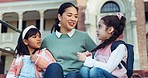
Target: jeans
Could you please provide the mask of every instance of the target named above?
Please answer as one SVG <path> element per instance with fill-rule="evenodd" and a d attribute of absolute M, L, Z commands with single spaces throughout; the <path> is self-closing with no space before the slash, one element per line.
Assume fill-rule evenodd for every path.
<path fill-rule="evenodd" d="M 82 77 L 83 78 L 117 78 L 114 76 L 110 73 L 105 70 L 102 69 L 98 67 L 88 68 L 90 67 L 82 67 L 79 72 L 80 72 L 80 73 Z"/>
<path fill-rule="evenodd" d="M 45 73 L 44 74 L 44 78 L 64 78 L 63 71 L 63 70 L 60 64 L 56 63 L 51 63 L 46 69 Z"/>
<path fill-rule="evenodd" d="M 79 72 L 70 72 L 64 76 L 63 71 L 63 69 L 61 65 L 57 63 L 51 63 L 47 68 L 44 75 L 44 78 L 82 78 Z"/>
<path fill-rule="evenodd" d="M 79 72 L 69 72 L 69 73 L 65 75 L 65 78 L 82 78 Z"/>

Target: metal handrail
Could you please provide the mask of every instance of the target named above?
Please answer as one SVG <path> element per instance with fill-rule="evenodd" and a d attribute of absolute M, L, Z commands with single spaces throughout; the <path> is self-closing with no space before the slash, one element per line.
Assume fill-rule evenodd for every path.
<path fill-rule="evenodd" d="M 0 23 L 2 23 L 2 25 L 7 27 L 19 33 L 22 32 L 10 24 L 3 20 L 0 20 Z"/>
<path fill-rule="evenodd" d="M 0 51 L 10 54 L 13 54 L 13 51 L 9 51 L 2 48 L 0 48 Z"/>
<path fill-rule="evenodd" d="M 20 33 L 22 32 L 10 24 L 3 20 L 0 20 L 0 24 L 1 22 L 2 26 L 5 26 L 19 33 Z M 4 49 L 5 48 L 0 48 L 0 51 L 11 54 L 13 54 L 13 51 L 9 51 Z"/>

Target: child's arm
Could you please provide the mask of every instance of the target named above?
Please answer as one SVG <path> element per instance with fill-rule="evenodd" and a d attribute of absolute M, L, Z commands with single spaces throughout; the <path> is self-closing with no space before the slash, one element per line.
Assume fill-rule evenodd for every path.
<path fill-rule="evenodd" d="M 124 44 L 120 44 L 114 51 L 115 52 L 112 52 L 107 62 L 108 63 L 102 63 L 104 62 L 97 61 L 91 58 L 86 58 L 85 63 L 84 61 L 84 66 L 93 67 L 99 67 L 109 72 L 112 72 L 118 65 L 124 57 L 125 57 L 126 53 L 127 50 L 125 45 Z"/>
<path fill-rule="evenodd" d="M 52 55 L 48 50 L 44 49 L 42 51 L 38 56 L 38 57 L 35 62 L 36 65 L 43 69 L 45 69 L 49 66 L 48 65 L 54 62 L 56 62 L 56 61 L 53 57 Z"/>
<path fill-rule="evenodd" d="M 17 71 L 15 67 L 15 60 L 17 59 L 14 59 L 12 63 L 8 72 L 6 78 L 16 78 L 16 71 Z"/>

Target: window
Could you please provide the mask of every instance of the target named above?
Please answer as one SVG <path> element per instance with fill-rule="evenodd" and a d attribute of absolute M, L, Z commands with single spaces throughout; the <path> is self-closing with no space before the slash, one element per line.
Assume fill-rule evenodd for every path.
<path fill-rule="evenodd" d="M 101 9 L 101 13 L 105 13 L 116 12 L 120 12 L 120 10 L 119 6 L 116 2 L 110 1 L 107 2 L 103 5 Z"/>
<path fill-rule="evenodd" d="M 23 21 L 22 28 L 23 31 L 26 27 L 26 21 Z"/>
<path fill-rule="evenodd" d="M 2 25 L 1 33 L 7 33 L 7 29 L 8 29 L 6 26 Z"/>
<path fill-rule="evenodd" d="M 39 30 L 40 28 L 40 20 L 36 20 L 36 26 Z"/>
<path fill-rule="evenodd" d="M 0 74 L 4 74 L 4 69 L 5 71 L 4 67 L 5 69 L 4 65 L 5 67 L 5 56 L 1 56 L 0 59 L 1 57 L 0 62 Z M 0 76 L 0 78 L 1 78 L 1 77 Z"/>

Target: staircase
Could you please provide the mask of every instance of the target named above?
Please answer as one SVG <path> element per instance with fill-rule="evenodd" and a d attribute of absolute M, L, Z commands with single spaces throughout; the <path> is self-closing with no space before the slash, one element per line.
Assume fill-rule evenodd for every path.
<path fill-rule="evenodd" d="M 148 78 L 148 70 L 134 70 L 134 72 L 132 76 L 132 78 Z"/>

